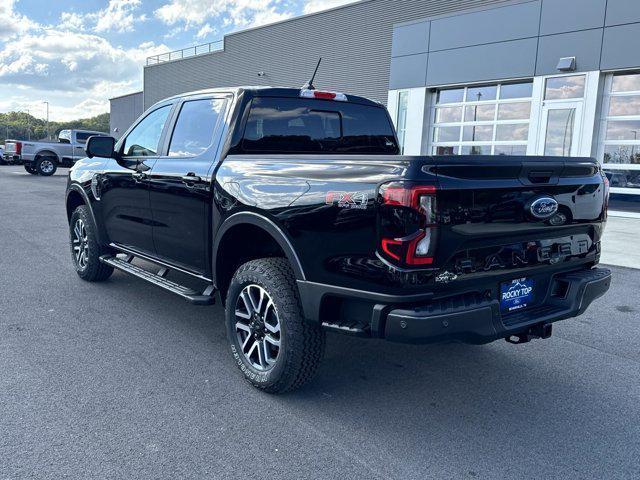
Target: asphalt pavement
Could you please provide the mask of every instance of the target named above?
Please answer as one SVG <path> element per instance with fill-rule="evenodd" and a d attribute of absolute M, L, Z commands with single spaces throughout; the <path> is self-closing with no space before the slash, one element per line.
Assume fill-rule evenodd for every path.
<path fill-rule="evenodd" d="M 81 282 L 71 266 L 64 201 L 66 169 L 49 178 L 31 176 L 18 167 L 3 166 L 0 175 L 0 479 L 46 478 L 111 479 L 212 478 L 233 479 L 638 479 L 640 473 L 640 270 L 614 267 L 613 289 L 581 317 L 556 324 L 552 338 L 515 346 L 502 341 L 483 346 L 411 346 L 329 335 L 326 357 L 315 381 L 299 392 L 283 396 L 269 396 L 251 388 L 242 379 L 227 349 L 221 307 L 195 307 L 153 286 L 117 272 L 103 285 Z"/>

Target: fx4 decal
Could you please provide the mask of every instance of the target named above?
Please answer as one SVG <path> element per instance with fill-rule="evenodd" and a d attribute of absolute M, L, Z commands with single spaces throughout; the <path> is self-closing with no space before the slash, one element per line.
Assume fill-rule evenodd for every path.
<path fill-rule="evenodd" d="M 328 205 L 336 205 L 340 208 L 357 209 L 366 209 L 368 201 L 368 194 L 363 192 L 330 191 L 326 193 L 325 203 Z"/>

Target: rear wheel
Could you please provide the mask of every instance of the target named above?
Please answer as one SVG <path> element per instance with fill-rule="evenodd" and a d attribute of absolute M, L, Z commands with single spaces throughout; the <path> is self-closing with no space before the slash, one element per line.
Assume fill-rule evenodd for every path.
<path fill-rule="evenodd" d="M 294 275 L 287 261 L 281 258 L 265 258 L 247 262 L 237 270 L 230 284 L 226 301 L 226 327 L 232 353 L 236 363 L 247 381 L 256 387 L 270 393 L 283 393 L 300 387 L 313 377 L 323 356 L 325 344 L 325 333 L 319 326 L 305 321 L 301 309 Z"/>
<path fill-rule="evenodd" d="M 33 175 L 37 175 L 38 173 L 36 169 L 30 165 L 26 165 L 25 163 L 24 168 L 28 173 L 29 173 Z"/>
<path fill-rule="evenodd" d="M 72 258 L 77 274 L 84 280 L 92 282 L 96 282 L 103 281 L 109 278 L 113 272 L 113 268 L 105 264 L 100 261 L 100 256 L 104 254 L 108 253 L 98 242 L 94 225 L 88 209 L 84 204 L 75 209 L 72 215 L 70 223 L 70 245 Z"/>
<path fill-rule="evenodd" d="M 49 156 L 42 157 L 37 157 L 36 162 L 35 168 L 38 174 L 45 176 L 51 176 L 56 172 L 57 168 L 57 159 Z"/>

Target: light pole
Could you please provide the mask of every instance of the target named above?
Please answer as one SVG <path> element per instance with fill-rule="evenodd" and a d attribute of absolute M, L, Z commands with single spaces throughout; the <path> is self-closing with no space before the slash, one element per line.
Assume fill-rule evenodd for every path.
<path fill-rule="evenodd" d="M 49 102 L 47 101 L 42 102 L 45 104 L 46 104 L 46 123 L 47 135 L 47 139 L 50 140 L 51 138 L 49 128 Z"/>

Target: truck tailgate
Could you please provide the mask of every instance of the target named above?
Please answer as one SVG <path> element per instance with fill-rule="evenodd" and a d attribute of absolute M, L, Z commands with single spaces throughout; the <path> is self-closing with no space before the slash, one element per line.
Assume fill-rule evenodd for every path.
<path fill-rule="evenodd" d="M 435 209 L 422 237 L 430 241 L 428 258 L 424 259 L 422 268 L 435 270 L 436 280 L 445 283 L 456 278 L 458 286 L 462 280 L 495 277 L 513 277 L 519 272 L 534 272 L 538 266 L 560 263 L 597 254 L 606 212 L 608 189 L 596 160 L 588 158 L 520 157 L 498 156 L 469 156 L 465 157 L 414 157 L 399 187 L 421 194 L 427 184 L 434 189 Z M 403 242 L 417 230 L 414 223 L 398 222 L 398 201 L 385 194 L 383 185 L 380 201 L 390 203 L 381 219 L 381 246 L 392 244 L 387 250 L 391 256 L 405 248 Z M 407 267 L 418 257 L 412 252 L 402 266 Z M 395 256 L 404 260 L 404 253 Z"/>
<path fill-rule="evenodd" d="M 436 265 L 459 276 L 477 276 L 499 271 L 531 268 L 538 264 L 556 263 L 578 256 L 583 256 L 597 249 L 606 215 L 607 189 L 596 160 L 587 158 L 518 157 L 493 157 L 431 158 L 420 170 L 437 178 L 437 206 L 439 226 L 439 237 Z"/>
<path fill-rule="evenodd" d="M 17 152 L 17 145 L 15 141 L 7 141 L 5 144 L 5 148 L 4 153 L 8 155 L 15 155 Z"/>

